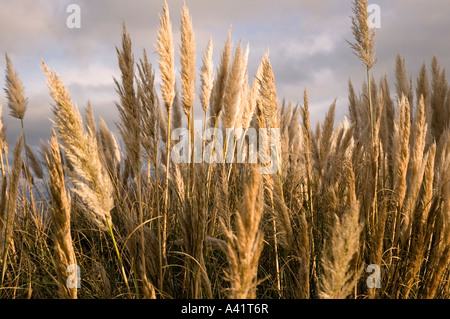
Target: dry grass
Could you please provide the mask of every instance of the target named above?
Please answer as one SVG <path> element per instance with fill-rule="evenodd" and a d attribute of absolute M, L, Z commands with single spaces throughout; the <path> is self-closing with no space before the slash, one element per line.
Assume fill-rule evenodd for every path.
<path fill-rule="evenodd" d="M 1 170 L 0 215 L 1 298 L 412 298 L 450 298 L 450 88 L 437 59 L 432 58 L 430 71 L 423 64 L 415 85 L 407 78 L 406 61 L 398 56 L 394 75 L 397 97 L 393 101 L 386 75 L 377 82 L 369 73 L 375 64 L 374 34 L 366 25 L 367 1 L 358 0 L 353 3 L 354 14 L 352 28 L 356 41 L 350 45 L 365 65 L 367 79 L 360 91 L 349 82 L 349 119 L 335 124 L 335 101 L 322 121 L 313 129 L 310 120 L 310 109 L 306 89 L 302 103 L 297 104 L 278 101 L 275 78 L 268 52 L 263 56 L 256 74 L 248 74 L 249 45 L 244 51 L 240 41 L 234 52 L 230 29 L 217 70 L 213 69 L 213 44 L 211 39 L 204 53 L 200 74 L 199 104 L 203 108 L 206 124 L 214 133 L 203 145 L 220 142 L 218 133 L 228 128 L 243 128 L 244 133 L 266 127 L 279 129 L 280 141 L 273 140 L 274 136 L 263 136 L 261 141 L 266 151 L 256 164 L 212 162 L 175 164 L 171 159 L 171 131 L 186 122 L 193 137 L 193 110 L 196 99 L 196 49 L 194 31 L 188 9 L 183 7 L 181 29 L 181 70 L 177 78 L 169 6 L 164 3 L 156 47 L 159 58 L 161 95 L 155 87 L 155 72 L 145 50 L 139 60 L 133 57 L 131 37 L 123 26 L 122 45 L 116 49 L 121 78 L 116 80 L 119 141 L 102 119 L 96 120 L 93 107 L 89 102 L 84 120 L 61 79 L 43 63 L 53 104 L 53 134 L 49 145 L 43 144 L 41 157 L 34 153 L 22 136 L 14 146 L 14 164 L 9 168 L 5 125 L 0 121 Z M 23 122 L 27 104 L 24 87 L 7 56 L 5 92 L 11 114 Z M 251 148 L 247 139 L 241 144 L 235 139 L 214 149 L 208 156 L 215 158 L 222 154 L 236 155 Z M 81 270 L 81 289 L 67 287 L 67 266 L 77 264 Z M 381 288 L 368 288 L 366 267 L 372 264 L 380 265 Z M 269 142 L 277 159 L 276 172 L 268 173 Z M 180 95 L 176 89 L 176 81 L 181 83 Z"/>
<path fill-rule="evenodd" d="M 71 234 L 71 199 L 67 194 L 60 150 L 59 144 L 55 132 L 53 133 L 49 147 L 49 152 L 46 158 L 49 175 L 49 184 L 51 193 L 51 197 L 53 205 L 52 218 L 54 222 L 54 229 L 55 256 L 60 295 L 63 298 L 77 298 L 77 287 L 67 287 L 66 283 L 67 279 L 67 270 L 70 265 L 77 265 Z"/>

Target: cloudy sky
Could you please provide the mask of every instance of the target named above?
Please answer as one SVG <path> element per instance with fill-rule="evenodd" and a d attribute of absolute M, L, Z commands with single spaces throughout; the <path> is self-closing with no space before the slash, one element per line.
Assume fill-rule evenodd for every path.
<path fill-rule="evenodd" d="M 103 117 L 112 129 L 117 118 L 114 102 L 117 98 L 114 90 L 113 77 L 119 77 L 114 46 L 120 45 L 122 21 L 124 21 L 132 38 L 135 58 L 139 58 L 144 48 L 149 52 L 152 64 L 157 68 L 157 56 L 154 46 L 163 0 L 15 0 L 0 0 L 0 84 L 4 87 L 5 52 L 9 54 L 24 85 L 29 104 L 25 119 L 28 143 L 37 147 L 40 139 L 47 140 L 50 132 L 51 103 L 40 61 L 42 59 L 61 76 L 78 107 L 83 110 L 90 99 L 96 118 Z M 337 118 L 341 120 L 347 112 L 347 84 L 349 77 L 359 87 L 364 77 L 364 67 L 354 55 L 345 40 L 352 40 L 350 15 L 352 0 L 185 0 L 191 13 L 196 34 L 198 61 L 198 69 L 209 38 L 214 42 L 214 59 L 216 66 L 230 26 L 232 26 L 232 38 L 235 45 L 240 41 L 250 44 L 249 74 L 253 76 L 264 53 L 269 48 L 277 85 L 278 98 L 298 102 L 302 101 L 303 89 L 308 88 L 314 123 L 321 120 L 332 101 L 337 98 Z M 449 18 L 450 0 L 374 0 L 368 2 L 381 6 L 381 28 L 377 30 L 376 40 L 378 64 L 373 69 L 376 78 L 386 75 L 393 86 L 393 73 L 397 52 L 405 57 L 408 71 L 416 78 L 420 65 L 425 61 L 428 66 L 433 55 L 437 55 L 442 66 L 447 68 L 450 64 Z M 180 16 L 183 0 L 168 0 L 176 44 L 176 60 L 179 61 L 179 34 Z M 18 137 L 20 123 L 9 115 L 4 91 L 0 90 L 0 101 L 3 105 L 3 118 L 8 128 L 8 137 L 11 143 Z M 73 2 L 81 7 L 81 29 L 70 29 L 66 26 L 67 6 Z"/>

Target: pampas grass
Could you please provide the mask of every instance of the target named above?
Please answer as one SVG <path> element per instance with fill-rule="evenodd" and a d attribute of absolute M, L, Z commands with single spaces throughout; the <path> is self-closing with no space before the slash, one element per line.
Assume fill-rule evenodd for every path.
<path fill-rule="evenodd" d="M 6 201 L 6 192 L 2 197 L 2 206 L 5 205 L 6 213 L 6 217 L 2 216 L 3 221 L 2 222 L 3 225 L 1 234 L 2 238 L 1 254 L 2 260 L 2 265 L 0 283 L 0 287 L 4 287 L 5 273 L 6 275 L 8 253 L 11 245 L 12 245 L 12 237 L 15 225 L 16 209 L 17 205 L 19 181 L 22 167 L 22 161 L 21 154 L 23 137 L 22 136 L 17 140 L 14 152 L 14 157 L 12 174 L 10 177 L 9 186 L 7 192 L 8 196 Z M 4 179 L 2 184 L 6 184 L 6 179 Z"/>
<path fill-rule="evenodd" d="M 374 127 L 373 118 L 373 114 L 372 97 L 370 83 L 370 71 L 377 62 L 375 55 L 375 46 L 374 41 L 375 37 L 375 33 L 374 29 L 370 29 L 368 23 L 368 0 L 355 0 L 352 6 L 352 10 L 355 15 L 351 17 L 352 23 L 352 31 L 356 42 L 348 42 L 353 50 L 356 56 L 363 62 L 366 67 L 367 83 L 367 95 L 369 102 L 369 113 L 371 133 L 372 140 L 374 135 L 373 131 Z"/>
<path fill-rule="evenodd" d="M 66 285 L 67 275 L 67 270 L 70 265 L 77 265 L 70 229 L 71 213 L 71 199 L 66 190 L 65 181 L 59 144 L 55 132 L 53 132 L 49 146 L 49 152 L 46 159 L 50 180 L 49 182 L 53 207 L 52 217 L 55 227 L 55 255 L 57 270 L 59 289 L 62 298 L 68 298 L 77 299 L 77 286 L 71 288 Z"/>
<path fill-rule="evenodd" d="M 174 57 L 174 52 L 172 36 L 172 27 L 169 14 L 169 10 L 166 0 L 163 9 L 163 14 L 160 18 L 160 27 L 158 31 L 158 38 L 157 51 L 160 57 L 159 63 L 162 82 L 161 87 L 162 96 L 165 106 L 168 126 L 167 128 L 166 153 L 166 180 L 164 200 L 164 205 L 165 209 L 163 218 L 162 235 L 162 249 L 164 256 L 166 251 L 167 231 L 167 223 L 169 188 L 170 145 L 171 141 L 171 110 L 175 95 L 175 80 Z"/>
<path fill-rule="evenodd" d="M 368 21 L 369 16 L 367 8 L 368 8 L 368 0 L 355 0 L 352 5 L 352 10 L 355 15 L 351 17 L 352 23 L 352 31 L 356 42 L 349 42 L 349 43 L 355 54 L 365 65 L 370 70 L 375 64 L 377 62 L 375 58 L 375 43 L 374 45 L 375 34 L 374 30 L 369 28 Z"/>
<path fill-rule="evenodd" d="M 174 58 L 174 52 L 172 36 L 172 26 L 170 20 L 169 9 L 166 1 L 163 8 L 163 13 L 160 17 L 160 27 L 158 31 L 158 36 L 157 51 L 160 57 L 159 63 L 162 82 L 161 87 L 162 97 L 168 114 L 175 95 L 175 81 Z"/>
<path fill-rule="evenodd" d="M 122 262 L 113 233 L 110 213 L 114 206 L 113 196 L 112 195 L 113 187 L 109 177 L 101 163 L 99 156 L 97 142 L 93 132 L 84 132 L 81 116 L 78 110 L 72 103 L 70 95 L 57 74 L 53 72 L 42 62 L 44 71 L 47 76 L 50 93 L 55 102 L 55 104 L 52 109 L 56 119 L 55 126 L 58 132 L 59 137 L 62 141 L 62 146 L 66 154 L 67 159 L 71 162 L 73 169 L 70 176 L 72 181 L 76 187 L 74 190 L 78 196 L 82 197 L 83 202 L 87 207 L 86 213 L 91 222 L 97 226 L 102 230 L 109 231 L 112 237 L 125 282 L 129 291 L 125 272 L 123 268 Z"/>
<path fill-rule="evenodd" d="M 86 133 L 83 128 L 82 120 L 79 111 L 72 103 L 69 93 L 56 73 L 49 70 L 47 66 L 43 63 L 43 68 L 47 76 L 50 92 L 55 102 L 53 110 L 56 119 L 55 126 L 58 132 L 59 137 L 62 141 L 62 145 L 68 159 L 72 164 L 74 171 L 71 175 L 71 179 L 76 186 L 76 192 L 83 200 L 87 206 L 89 212 L 88 216 L 92 222 L 105 231 L 111 219 L 110 212 L 114 206 L 112 195 L 112 185 L 108 175 L 102 165 L 98 153 L 97 142 L 93 133 Z"/>
<path fill-rule="evenodd" d="M 231 283 L 229 297 L 233 299 L 252 299 L 256 298 L 256 289 L 258 281 L 257 277 L 259 260 L 263 245 L 263 235 L 260 225 L 263 211 L 262 192 L 259 170 L 257 167 L 253 167 L 248 174 L 249 178 L 246 182 L 245 192 L 241 207 L 236 214 L 236 232 L 228 228 L 222 223 L 227 243 L 227 247 L 226 254 L 229 266 L 226 272 L 226 277 Z"/>
<path fill-rule="evenodd" d="M 241 98 L 241 88 L 243 84 L 244 74 L 243 70 L 244 70 L 242 63 L 243 63 L 243 54 L 242 50 L 241 43 L 239 43 L 236 49 L 234 57 L 229 76 L 228 77 L 226 86 L 226 90 L 223 101 L 224 105 L 222 113 L 222 124 L 224 129 L 233 129 L 239 109 Z"/>
<path fill-rule="evenodd" d="M 229 70 L 231 61 L 232 48 L 231 37 L 231 28 L 230 28 L 225 46 L 224 47 L 221 54 L 221 58 L 219 68 L 216 77 L 211 95 L 210 110 L 210 115 L 212 122 L 212 127 L 217 127 L 218 121 L 221 114 L 222 113 L 224 96 L 229 74 Z"/>
<path fill-rule="evenodd" d="M 211 93 L 213 88 L 214 80 L 213 59 L 213 43 L 210 37 L 207 48 L 204 54 L 203 65 L 201 71 L 201 81 L 202 85 L 201 90 L 201 95 L 200 97 L 202 105 L 202 108 L 205 114 L 205 118 L 204 122 L 206 126 L 207 118 L 207 112 L 209 108 L 210 104 Z"/>
<path fill-rule="evenodd" d="M 118 57 L 119 67 L 121 71 L 121 82 L 115 79 L 116 91 L 120 98 L 120 103 L 115 102 L 120 115 L 121 121 L 117 126 L 124 142 L 126 150 L 128 165 L 130 165 L 135 175 L 138 175 L 140 164 L 140 160 L 141 146 L 139 125 L 141 118 L 141 109 L 135 90 L 135 86 L 134 57 L 132 51 L 132 46 L 130 36 L 127 32 L 125 25 L 123 25 L 122 42 L 122 49 L 116 48 Z"/>
<path fill-rule="evenodd" d="M 6 55 L 6 61 L 7 65 L 6 70 L 6 84 L 5 93 L 7 94 L 8 102 L 8 106 L 10 110 L 10 115 L 18 119 L 23 120 L 27 109 L 28 100 L 24 97 L 24 89 L 22 83 L 13 67 L 12 62 L 8 55 Z"/>
<path fill-rule="evenodd" d="M 358 268 L 355 264 L 359 250 L 359 236 L 362 228 L 359 222 L 359 205 L 356 196 L 354 186 L 354 176 L 351 166 L 346 168 L 348 176 L 347 181 L 347 190 L 345 208 L 341 216 L 334 215 L 335 222 L 328 241 L 328 250 L 324 254 L 321 261 L 323 269 L 323 274 L 318 286 L 320 298 L 331 299 L 344 299 L 350 295 L 356 284 L 359 276 Z"/>
<path fill-rule="evenodd" d="M 196 60 L 195 38 L 192 24 L 192 20 L 189 14 L 189 9 L 184 5 L 182 12 L 181 33 L 181 65 L 182 69 L 181 73 L 182 99 L 183 109 L 190 122 L 191 118 L 191 112 L 194 104 L 195 96 L 195 86 Z"/>
<path fill-rule="evenodd" d="M 260 84 L 260 80 L 262 75 L 263 69 L 263 63 L 268 57 L 268 51 L 267 51 L 260 64 L 257 71 L 251 88 L 249 94 L 248 98 L 248 102 L 246 105 L 245 109 L 242 110 L 242 117 L 241 122 L 243 129 L 247 130 L 249 128 L 258 103 L 259 98 Z"/>

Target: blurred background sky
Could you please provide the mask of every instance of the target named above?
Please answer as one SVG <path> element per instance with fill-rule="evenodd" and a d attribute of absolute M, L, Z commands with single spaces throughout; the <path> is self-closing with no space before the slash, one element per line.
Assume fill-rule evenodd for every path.
<path fill-rule="evenodd" d="M 115 46 L 120 45 L 123 20 L 131 36 L 136 61 L 145 47 L 159 79 L 158 57 L 154 48 L 163 0 L 16 0 L 0 0 L 0 86 L 4 88 L 5 53 L 9 54 L 25 88 L 25 93 L 29 100 L 25 121 L 27 140 L 31 146 L 38 147 L 40 139 L 47 140 L 50 132 L 51 102 L 44 74 L 41 69 L 41 58 L 60 75 L 82 113 L 90 99 L 97 121 L 101 116 L 112 130 L 116 131 L 114 123 L 119 118 L 114 103 L 117 99 L 113 78 L 119 76 Z M 214 60 L 216 68 L 230 25 L 235 48 L 240 39 L 244 45 L 250 43 L 249 76 L 253 77 L 266 49 L 270 48 L 270 59 L 274 70 L 279 100 L 302 102 L 304 89 L 308 88 L 313 125 L 322 120 L 333 99 L 337 99 L 336 118 L 341 121 L 347 113 L 347 88 L 350 77 L 358 91 L 365 75 L 364 66 L 352 52 L 345 40 L 352 41 L 351 24 L 351 0 L 334 0 L 185 0 L 193 18 L 197 47 L 197 70 L 201 68 L 201 60 L 210 36 L 214 43 Z M 381 6 L 381 28 L 377 29 L 376 42 L 378 63 L 372 71 L 376 79 L 387 74 L 394 95 L 394 73 L 396 56 L 399 52 L 406 60 L 407 69 L 415 81 L 421 64 L 425 61 L 429 67 L 432 56 L 437 55 L 442 67 L 450 66 L 450 0 L 374 0 L 368 2 Z M 183 0 L 168 0 L 176 44 L 177 77 L 179 75 L 180 16 Z M 4 91 L 0 90 L 0 101 L 3 105 L 3 118 L 10 143 L 14 143 L 20 132 L 20 122 L 10 116 Z M 66 26 L 67 6 L 72 3 L 81 6 L 81 29 L 70 29 Z M 199 118 L 202 111 L 196 98 L 196 113 Z"/>

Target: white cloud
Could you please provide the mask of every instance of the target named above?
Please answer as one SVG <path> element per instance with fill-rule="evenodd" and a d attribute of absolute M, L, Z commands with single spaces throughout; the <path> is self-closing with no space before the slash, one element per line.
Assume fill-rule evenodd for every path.
<path fill-rule="evenodd" d="M 284 43 L 284 48 L 286 49 L 288 57 L 291 56 L 305 55 L 309 56 L 322 53 L 330 53 L 335 48 L 335 44 L 332 40 L 329 35 L 325 34 L 321 34 L 316 36 L 311 36 L 299 42 L 288 41 Z M 283 44 L 280 45 L 283 47 Z"/>

